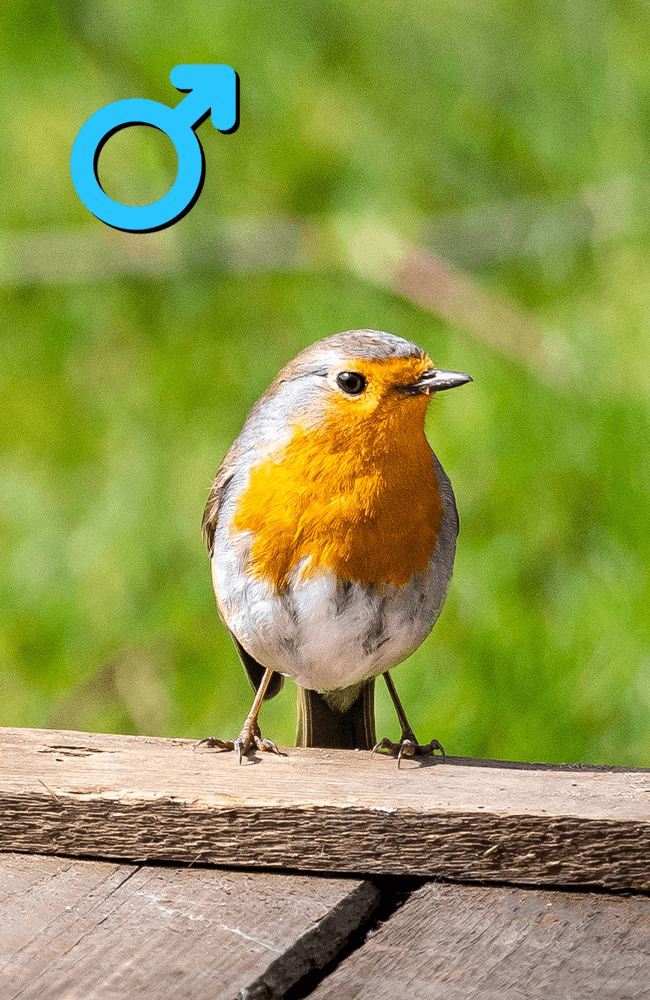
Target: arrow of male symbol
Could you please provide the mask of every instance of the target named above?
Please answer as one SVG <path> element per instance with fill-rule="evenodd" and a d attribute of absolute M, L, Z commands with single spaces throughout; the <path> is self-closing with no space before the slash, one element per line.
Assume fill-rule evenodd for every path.
<path fill-rule="evenodd" d="M 187 96 L 173 109 L 154 101 L 143 99 L 129 99 L 115 102 L 95 112 L 80 129 L 71 150 L 71 177 L 79 198 L 98 219 L 115 228 L 132 232 L 150 232 L 167 227 L 182 218 L 196 202 L 203 184 L 205 165 L 202 147 L 194 131 L 210 114 L 214 128 L 223 133 L 233 133 L 238 126 L 238 76 L 229 65 L 177 65 L 171 70 L 170 79 L 173 85 Z M 102 190 L 97 173 L 97 164 L 102 147 L 111 136 L 121 129 L 138 124 L 150 125 L 165 133 L 175 146 L 178 157 L 178 174 L 170 190 L 159 200 L 149 205 L 130 206 L 114 201 Z"/>
<path fill-rule="evenodd" d="M 179 116 L 193 129 L 199 126 L 210 112 L 213 126 L 222 133 L 234 132 L 238 124 L 238 76 L 230 66 L 222 65 L 183 64 L 173 68 L 170 74 L 170 82 L 178 90 L 189 94 L 174 109 L 174 114 Z"/>

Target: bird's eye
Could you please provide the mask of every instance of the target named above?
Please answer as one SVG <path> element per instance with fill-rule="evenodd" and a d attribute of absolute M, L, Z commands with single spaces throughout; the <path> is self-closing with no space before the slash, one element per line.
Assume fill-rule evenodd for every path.
<path fill-rule="evenodd" d="M 358 395 L 366 388 L 367 382 L 365 378 L 361 373 L 349 371 L 344 371 L 339 373 L 336 379 L 337 385 L 346 393 L 352 395 Z"/>

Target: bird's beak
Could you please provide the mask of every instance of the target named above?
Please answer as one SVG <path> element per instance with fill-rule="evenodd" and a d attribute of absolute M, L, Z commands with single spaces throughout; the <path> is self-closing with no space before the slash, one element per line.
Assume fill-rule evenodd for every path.
<path fill-rule="evenodd" d="M 408 385 L 397 387 L 400 392 L 410 395 L 415 395 L 419 394 L 430 395 L 436 392 L 462 385 L 474 380 L 465 373 L 435 369 L 430 369 L 415 382 Z"/>

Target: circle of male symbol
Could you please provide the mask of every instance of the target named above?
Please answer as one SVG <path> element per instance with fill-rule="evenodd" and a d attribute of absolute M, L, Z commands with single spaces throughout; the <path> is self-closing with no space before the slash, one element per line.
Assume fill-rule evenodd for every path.
<path fill-rule="evenodd" d="M 205 163 L 202 147 L 194 131 L 210 114 L 213 126 L 222 133 L 234 132 L 238 126 L 238 76 L 228 65 L 177 65 L 170 73 L 171 84 L 188 95 L 173 109 L 156 101 L 141 99 L 127 99 L 112 103 L 94 113 L 81 127 L 72 147 L 70 165 L 72 180 L 78 196 L 92 214 L 111 227 L 125 231 L 145 233 L 163 229 L 179 220 L 193 207 L 202 189 L 205 172 Z M 104 144 L 119 130 L 137 124 L 153 126 L 167 135 L 175 147 L 178 158 L 178 172 L 172 187 L 162 198 L 148 205 L 138 206 L 125 205 L 110 198 L 101 187 L 97 172 L 99 156 Z"/>

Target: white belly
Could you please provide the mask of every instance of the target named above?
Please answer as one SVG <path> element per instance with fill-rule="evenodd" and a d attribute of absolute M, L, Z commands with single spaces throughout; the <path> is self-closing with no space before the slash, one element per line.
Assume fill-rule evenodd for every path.
<path fill-rule="evenodd" d="M 435 623 L 445 598 L 451 575 L 455 545 L 455 525 L 453 532 L 440 531 L 436 549 L 426 572 L 414 575 L 405 586 L 342 584 L 329 570 L 304 580 L 299 572 L 293 573 L 288 587 L 280 594 L 268 581 L 252 579 L 241 570 L 246 561 L 235 555 L 235 548 L 242 554 L 241 544 L 215 547 L 212 567 L 214 588 L 220 613 L 226 625 L 244 647 L 260 664 L 292 677 L 302 687 L 323 691 L 346 687 L 385 671 L 403 660 L 421 644 Z"/>
<path fill-rule="evenodd" d="M 319 691 L 329 691 L 347 687 L 383 672 L 405 659 L 422 643 L 434 625 L 444 602 L 452 573 L 458 527 L 454 496 L 448 479 L 434 455 L 444 513 L 433 554 L 425 572 L 413 576 L 405 586 L 342 584 L 328 568 L 304 579 L 304 567 L 296 566 L 289 575 L 289 586 L 281 593 L 267 580 L 253 579 L 246 571 L 252 540 L 248 532 L 231 535 L 228 526 L 232 511 L 222 511 L 223 529 L 216 532 L 212 560 L 212 579 L 221 618 L 243 647 L 262 665 L 294 678 L 300 686 Z"/>

